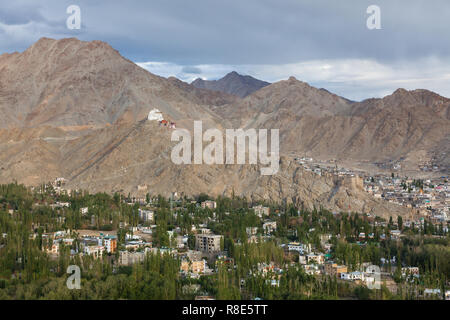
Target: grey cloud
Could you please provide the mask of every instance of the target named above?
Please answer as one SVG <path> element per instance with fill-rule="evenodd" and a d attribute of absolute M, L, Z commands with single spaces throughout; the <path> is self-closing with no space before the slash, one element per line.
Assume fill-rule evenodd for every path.
<path fill-rule="evenodd" d="M 447 63 L 450 61 L 450 43 L 447 39 L 450 28 L 450 2 L 446 0 L 417 0 L 403 1 L 381 0 L 229 0 L 225 1 L 211 0 L 158 0 L 146 1 L 132 0 L 125 2 L 117 0 L 100 1 L 88 0 L 79 0 L 75 3 L 81 7 L 82 31 L 65 29 L 66 8 L 75 2 L 71 0 L 41 0 L 37 6 L 35 0 L 18 0 L 11 5 L 4 2 L 0 3 L 0 52 L 9 52 L 24 49 L 43 36 L 58 38 L 75 36 L 83 40 L 102 40 L 108 42 L 124 56 L 134 61 L 153 61 L 168 62 L 183 66 L 212 65 L 236 66 L 258 64 L 282 65 L 319 59 L 371 59 L 385 64 L 394 65 L 434 56 Z M 380 6 L 382 30 L 367 30 L 367 7 L 373 4 Z M 194 69 L 182 69 L 177 74 L 186 80 L 194 73 Z M 15 26 L 15 29 L 7 29 L 1 25 Z"/>
<path fill-rule="evenodd" d="M 11 3 L 0 4 L 0 22 L 4 24 L 11 25 L 17 25 L 26 24 L 32 21 L 38 21 L 36 22 L 44 21 L 45 19 L 40 12 L 40 7 L 30 2 L 30 3 L 21 4 L 19 3 Z"/>
<path fill-rule="evenodd" d="M 450 42 L 444 40 L 450 27 L 450 3 L 446 0 L 423 1 L 357 0 L 338 1 L 330 0 L 283 0 L 231 0 L 225 1 L 197 0 L 188 2 L 184 0 L 120 1 L 116 0 L 102 1 L 81 0 L 76 2 L 81 8 L 85 32 L 82 37 L 86 40 L 99 39 L 108 41 L 130 59 L 142 61 L 168 61 L 188 65 L 207 63 L 236 64 L 263 63 L 289 63 L 306 59 L 357 58 L 372 58 L 384 61 L 431 55 L 450 56 Z M 15 6 L 23 6 L 24 20 L 32 19 L 39 20 L 41 13 L 49 21 L 63 21 L 67 16 L 65 10 L 72 1 L 42 0 L 39 7 L 33 6 L 34 1 L 24 0 Z M 366 25 L 366 8 L 375 2 L 381 7 L 382 30 L 367 30 Z M 9 20 L 21 20 L 16 9 L 10 14 L 2 3 L 0 9 Z M 63 34 L 70 35 L 70 31 Z"/>
<path fill-rule="evenodd" d="M 184 73 L 191 74 L 201 74 L 202 72 L 202 70 L 200 68 L 191 66 L 186 66 L 182 68 L 182 72 Z"/>

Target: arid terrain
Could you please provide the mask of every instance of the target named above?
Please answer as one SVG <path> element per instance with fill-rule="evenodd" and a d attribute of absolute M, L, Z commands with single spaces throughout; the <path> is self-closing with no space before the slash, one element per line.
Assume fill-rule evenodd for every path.
<path fill-rule="evenodd" d="M 68 180 L 68 187 L 110 192 L 120 191 L 141 196 L 146 193 L 167 195 L 176 191 L 190 196 L 203 192 L 214 195 L 235 193 L 256 200 L 289 201 L 309 207 L 322 206 L 335 210 L 352 210 L 385 215 L 389 212 L 408 215 L 410 210 L 372 197 L 364 191 L 358 178 L 340 178 L 330 175 L 319 176 L 303 170 L 294 160 L 295 156 L 307 156 L 319 159 L 332 159 L 350 166 L 391 160 L 404 162 L 406 167 L 415 169 L 421 160 L 434 158 L 443 172 L 448 174 L 450 127 L 450 100 L 427 90 L 399 90 L 383 98 L 354 102 L 293 78 L 264 86 L 248 95 L 234 88 L 233 94 L 196 87 L 175 78 L 164 78 L 152 74 L 123 57 L 106 43 L 98 41 L 84 42 L 74 39 L 55 40 L 43 38 L 22 53 L 2 54 L 0 58 L 0 183 L 15 181 L 33 186 L 62 176 Z M 147 120 L 148 112 L 158 108 L 168 121 L 175 122 L 177 127 L 192 130 L 193 120 L 202 120 L 204 128 L 251 128 L 280 129 L 280 171 L 274 176 L 261 176 L 257 165 L 174 165 L 170 159 L 172 129 Z"/>

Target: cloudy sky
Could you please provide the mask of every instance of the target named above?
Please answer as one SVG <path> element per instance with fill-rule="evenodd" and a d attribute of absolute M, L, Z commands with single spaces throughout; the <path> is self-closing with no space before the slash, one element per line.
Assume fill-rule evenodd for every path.
<path fill-rule="evenodd" d="M 446 0 L 344 0 L 180 0 L 119 1 L 82 0 L 17 0 L 0 2 L 0 53 L 22 51 L 43 36 L 54 38 L 75 37 L 84 40 L 102 40 L 108 42 L 124 56 L 152 72 L 164 76 L 174 76 L 189 82 L 196 78 L 217 79 L 234 70 L 271 82 L 286 79 L 292 75 L 317 87 L 321 87 L 354 100 L 383 96 L 400 87 L 408 89 L 427 88 L 450 98 L 450 1 Z M 67 9 L 71 5 L 78 5 L 81 10 L 81 30 L 71 30 L 66 27 Z M 381 8 L 381 30 L 368 30 L 366 22 L 370 15 L 366 11 L 371 4 Z"/>

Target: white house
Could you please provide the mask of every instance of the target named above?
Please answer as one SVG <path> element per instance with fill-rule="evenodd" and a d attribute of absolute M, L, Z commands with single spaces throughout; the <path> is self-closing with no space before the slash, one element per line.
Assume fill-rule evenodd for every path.
<path fill-rule="evenodd" d="M 151 121 L 163 121 L 164 119 L 160 110 L 155 108 L 150 111 L 148 115 L 148 120 Z"/>
<path fill-rule="evenodd" d="M 439 289 L 428 289 L 428 288 L 424 290 L 424 296 L 427 297 L 437 297 L 441 295 L 441 290 Z"/>
<path fill-rule="evenodd" d="M 341 279 L 343 280 L 352 281 L 359 280 L 363 281 L 365 280 L 365 276 L 363 272 L 355 271 L 356 272 L 345 273 L 341 273 Z"/>
<path fill-rule="evenodd" d="M 101 246 L 85 246 L 84 248 L 84 252 L 85 254 L 93 256 L 95 259 L 101 257 L 103 254 L 104 249 L 105 251 L 105 247 Z"/>
<path fill-rule="evenodd" d="M 288 251 L 296 251 L 300 253 L 301 254 L 303 254 L 304 250 L 304 248 L 303 244 L 298 243 L 294 242 L 292 243 L 290 243 L 286 246 L 288 247 Z"/>
<path fill-rule="evenodd" d="M 268 221 L 263 224 L 263 230 L 264 230 L 266 234 L 270 234 L 274 231 L 276 230 L 277 226 L 276 221 Z"/>
<path fill-rule="evenodd" d="M 152 222 L 154 218 L 154 211 L 150 210 L 144 210 L 140 209 L 138 210 L 139 214 L 139 218 L 145 222 Z"/>

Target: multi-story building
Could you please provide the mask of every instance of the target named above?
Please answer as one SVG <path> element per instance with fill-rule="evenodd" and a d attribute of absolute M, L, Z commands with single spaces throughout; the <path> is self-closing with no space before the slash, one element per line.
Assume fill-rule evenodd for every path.
<path fill-rule="evenodd" d="M 139 209 L 139 217 L 142 221 L 147 222 L 153 222 L 154 218 L 154 211 L 150 210 L 145 210 Z"/>
<path fill-rule="evenodd" d="M 261 217 L 265 216 L 269 216 L 270 212 L 270 208 L 268 207 L 264 207 L 261 205 L 257 205 L 259 206 L 255 206 L 252 208 L 257 216 Z"/>
<path fill-rule="evenodd" d="M 203 202 L 202 201 L 201 206 L 203 208 L 216 209 L 217 205 L 215 201 L 208 200 Z"/>
<path fill-rule="evenodd" d="M 325 273 L 328 275 L 340 277 L 341 274 L 343 273 L 347 273 L 348 269 L 347 270 L 347 266 L 343 265 L 338 265 L 335 263 L 329 262 L 331 263 L 326 263 L 324 269 Z"/>
<path fill-rule="evenodd" d="M 320 265 L 324 263 L 325 258 L 323 254 L 317 254 L 311 253 L 307 255 L 306 254 L 306 259 L 308 264 L 313 263 L 318 264 Z"/>
<path fill-rule="evenodd" d="M 186 260 L 181 261 L 180 270 L 187 274 L 188 272 L 192 272 L 194 274 L 201 274 L 205 272 L 206 268 L 206 261 L 204 260 L 198 260 L 190 262 Z"/>
<path fill-rule="evenodd" d="M 146 252 L 134 252 L 124 251 L 120 251 L 119 258 L 119 264 L 122 265 L 130 265 L 143 261 L 145 257 Z"/>
<path fill-rule="evenodd" d="M 93 258 L 96 259 L 102 257 L 103 253 L 103 252 L 105 249 L 105 247 L 101 246 L 85 246 L 84 249 L 84 253 L 88 255 L 95 257 Z"/>
<path fill-rule="evenodd" d="M 113 253 L 116 251 L 117 247 L 117 237 L 115 236 L 106 236 L 104 237 L 103 238 L 102 245 L 105 247 L 107 252 L 109 253 Z"/>
<path fill-rule="evenodd" d="M 276 221 L 268 221 L 263 224 L 263 229 L 266 234 L 270 234 L 277 229 L 277 226 Z"/>
<path fill-rule="evenodd" d="M 313 264 L 309 264 L 307 265 L 303 265 L 305 272 L 306 273 L 310 275 L 317 275 L 321 273 L 318 265 Z"/>
<path fill-rule="evenodd" d="M 195 246 L 196 250 L 204 252 L 217 252 L 221 250 L 221 240 L 223 237 L 222 235 L 206 234 L 197 234 L 195 237 Z"/>

